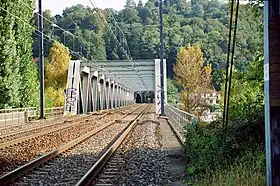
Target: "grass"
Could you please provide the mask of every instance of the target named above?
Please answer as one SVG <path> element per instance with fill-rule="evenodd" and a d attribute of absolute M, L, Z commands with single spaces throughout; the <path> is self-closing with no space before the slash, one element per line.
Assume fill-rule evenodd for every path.
<path fill-rule="evenodd" d="M 228 126 L 227 133 L 219 126 L 219 123 L 214 123 L 211 125 L 202 123 L 198 123 L 196 131 L 190 126 L 186 128 L 186 132 L 185 151 L 188 162 L 187 169 L 186 169 L 188 176 L 186 179 L 187 185 L 198 186 L 261 186 L 266 185 L 265 180 L 265 164 L 264 141 L 264 135 L 263 118 L 261 117 L 253 121 L 252 117 L 249 119 L 233 122 Z"/>
<path fill-rule="evenodd" d="M 239 164 L 241 165 L 237 165 L 229 167 L 229 169 L 224 170 L 220 170 L 203 179 L 194 180 L 193 182 L 193 186 L 223 186 L 265 186 L 265 173 L 261 171 L 257 171 L 253 169 L 249 166 L 243 165 L 245 164 Z"/>
<path fill-rule="evenodd" d="M 211 172 L 204 176 L 204 178 L 196 178 L 193 180 L 191 185 L 196 186 L 266 186 L 265 177 L 265 164 L 264 166 L 265 157 L 264 153 L 260 151 L 256 152 L 249 152 L 245 153 L 242 157 L 237 159 L 236 162 L 229 166 L 225 169 L 219 169 L 213 172 Z"/>

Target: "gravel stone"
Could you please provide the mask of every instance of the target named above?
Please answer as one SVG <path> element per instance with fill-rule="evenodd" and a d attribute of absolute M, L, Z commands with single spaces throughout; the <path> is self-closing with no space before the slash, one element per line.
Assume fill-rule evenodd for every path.
<path fill-rule="evenodd" d="M 58 131 L 34 138 L 19 144 L 0 150 L 0 176 L 7 172 L 12 170 L 42 155 L 55 149 L 59 146 L 84 134 L 100 126 L 105 123 L 111 122 L 118 118 L 120 118 L 123 114 L 123 112 L 127 113 L 127 112 L 131 111 L 131 106 L 121 111 L 115 110 L 117 111 L 111 111 L 104 117 L 98 120 L 95 120 L 96 116 L 92 114 L 92 116 L 86 119 L 89 121 L 80 121 L 78 126 L 74 121 L 72 127 Z"/>

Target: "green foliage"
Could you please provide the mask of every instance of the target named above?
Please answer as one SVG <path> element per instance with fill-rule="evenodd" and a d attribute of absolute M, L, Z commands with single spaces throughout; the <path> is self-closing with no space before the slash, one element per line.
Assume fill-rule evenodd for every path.
<path fill-rule="evenodd" d="M 174 81 L 173 80 L 168 78 L 167 81 L 167 100 L 169 104 L 176 104 L 178 101 L 178 90 L 176 86 Z"/>
<path fill-rule="evenodd" d="M 0 6 L 8 11 L 1 11 L 0 16 L 0 96 L 0 108 L 17 107 L 37 106 L 38 102 L 38 92 L 37 88 L 38 82 L 36 68 L 32 61 L 32 37 L 33 29 L 23 22 L 30 22 L 33 16 L 33 11 L 25 8 L 17 1 L 4 1 L 6 0 L 0 2 Z M 23 0 L 23 3 L 29 4 L 31 6 L 35 6 L 34 1 L 32 0 Z M 15 16 L 21 17 L 21 20 L 17 19 Z"/>
<path fill-rule="evenodd" d="M 55 38 L 59 38 L 60 42 L 72 50 L 81 53 L 90 60 L 95 59 L 103 60 L 126 59 L 127 55 L 122 50 L 128 46 L 121 46 L 116 41 L 115 34 L 118 39 L 122 41 L 123 37 L 114 21 L 116 20 L 126 37 L 132 59 L 152 59 L 159 58 L 159 13 L 155 0 L 148 0 L 145 5 L 141 0 L 137 6 L 134 0 L 127 0 L 124 9 L 117 11 L 105 9 L 106 10 L 99 10 L 102 19 L 97 15 L 93 9 L 81 5 L 77 5 L 66 8 L 62 15 L 51 17 L 49 12 L 45 11 L 46 16 L 50 19 L 73 34 L 79 36 L 82 40 L 74 39 L 70 34 L 59 31 L 55 31 Z M 228 39 L 228 24 L 229 20 L 228 13 L 229 4 L 214 0 L 201 0 L 191 1 L 179 0 L 173 1 L 164 1 L 163 7 L 165 13 L 163 17 L 164 47 L 165 52 L 164 56 L 169 64 L 167 66 L 168 77 L 173 78 L 173 67 L 176 61 L 176 55 L 179 46 L 193 45 L 199 42 L 205 59 L 205 64 L 212 64 L 212 72 L 217 75 L 213 79 L 213 84 L 216 90 L 220 90 L 222 81 L 222 75 L 215 72 L 225 68 L 226 64 L 227 47 Z M 260 14 L 259 10 L 248 5 L 241 5 L 240 10 L 240 15 L 237 33 L 235 54 L 236 68 L 243 71 L 246 69 L 248 62 L 253 61 L 256 52 L 262 44 L 262 30 L 259 25 L 262 21 L 261 17 L 257 18 L 254 16 L 256 12 Z M 45 33 L 52 36 L 52 27 L 45 25 L 50 30 Z M 37 52 L 38 45 L 35 45 L 33 51 Z M 104 24 L 105 18 L 109 25 Z M 111 13 L 116 19 L 112 19 Z M 51 48 L 46 46 L 45 48 Z"/>
<path fill-rule="evenodd" d="M 39 105 L 39 80 L 38 76 L 37 65 L 33 62 L 32 55 L 32 46 L 33 42 L 32 37 L 34 30 L 33 28 L 28 26 L 24 23 L 18 19 L 16 35 L 17 45 L 17 49 L 18 55 L 20 59 L 20 67 L 19 72 L 21 77 L 20 81 L 20 85 L 19 94 L 21 102 L 19 107 L 35 107 Z M 20 11 L 18 11 L 18 15 L 22 20 L 26 20 L 26 22 L 30 22 L 34 15 L 33 11 L 27 8 L 23 8 L 19 4 L 18 9 L 19 7 Z M 35 8 L 35 0 L 26 0 L 23 2 Z"/>
<path fill-rule="evenodd" d="M 7 0 L 0 2 L 0 6 L 8 10 L 11 13 L 8 13 L 1 11 L 0 18 L 0 96 L 0 108 L 15 107 L 19 106 L 20 101 L 19 96 L 19 78 L 20 80 L 19 71 L 19 58 L 17 54 L 17 50 L 16 45 L 17 45 L 15 37 L 15 32 L 14 28 L 16 24 L 16 20 L 11 14 L 16 13 L 16 3 Z"/>
<path fill-rule="evenodd" d="M 211 186 L 222 186 L 247 185 L 262 186 L 266 185 L 265 175 L 264 168 L 265 157 L 264 153 L 260 151 L 255 151 L 257 152 L 248 152 L 243 156 L 241 160 L 237 161 L 231 165 L 226 169 L 211 172 L 211 174 L 202 179 L 197 179 L 193 180 L 193 186 L 200 186 L 204 185 Z"/>
<path fill-rule="evenodd" d="M 229 113 L 230 121 L 225 131 L 222 127 L 222 122 L 218 121 L 208 124 L 199 123 L 196 130 L 190 126 L 186 130 L 186 154 L 189 159 L 188 171 L 194 185 L 264 185 L 265 181 L 264 176 L 265 160 L 264 156 L 265 136 L 264 120 L 263 71 L 263 57 L 258 54 L 256 61 L 252 62 L 246 67 L 247 71 L 241 72 L 234 68 L 232 83 L 230 109 Z"/>
<path fill-rule="evenodd" d="M 245 72 L 241 72 L 235 69 L 233 70 L 233 74 L 231 90 L 230 105 L 229 115 L 230 119 L 238 118 L 242 117 L 249 116 L 254 113 L 258 113 L 262 112 L 264 105 L 264 94 L 263 89 L 264 91 L 263 68 L 263 57 L 259 54 L 256 61 L 252 62 L 247 66 L 247 70 Z M 222 89 L 224 91 L 224 85 Z"/>
<path fill-rule="evenodd" d="M 187 126 L 185 135 L 186 139 L 185 145 L 186 155 L 189 161 L 187 169 L 191 179 L 195 177 L 199 179 L 208 174 L 208 175 L 218 170 L 227 169 L 229 165 L 235 162 L 241 162 L 238 160 L 244 158 L 244 154 L 248 152 L 263 152 L 264 148 L 264 117 L 257 112 L 255 115 L 248 118 L 237 119 L 231 122 L 226 132 L 222 129 L 220 121 L 210 124 L 198 123 L 196 130 L 190 125 Z M 261 165 L 265 165 L 263 161 Z M 199 174 L 202 177 L 198 177 Z"/>

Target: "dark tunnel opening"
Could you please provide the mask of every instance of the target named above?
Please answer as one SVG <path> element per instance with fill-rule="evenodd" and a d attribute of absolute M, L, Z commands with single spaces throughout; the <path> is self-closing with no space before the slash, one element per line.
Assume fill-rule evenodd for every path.
<path fill-rule="evenodd" d="M 136 103 L 153 103 L 154 101 L 154 92 L 152 91 L 141 91 L 139 92 L 135 92 L 134 94 L 134 98 Z"/>
<path fill-rule="evenodd" d="M 138 94 L 136 94 L 136 103 L 142 103 L 143 102 L 141 96 Z"/>

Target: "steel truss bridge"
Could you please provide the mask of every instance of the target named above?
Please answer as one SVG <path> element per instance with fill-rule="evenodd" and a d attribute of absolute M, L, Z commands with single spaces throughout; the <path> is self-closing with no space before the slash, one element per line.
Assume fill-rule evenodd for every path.
<path fill-rule="evenodd" d="M 135 103 L 134 93 L 141 91 L 154 91 L 155 93 L 156 112 L 159 113 L 160 109 L 161 98 L 160 94 L 161 90 L 160 83 L 160 60 L 158 59 L 150 60 L 138 60 L 134 61 L 122 60 L 121 61 L 113 60 L 93 62 L 88 62 L 80 60 L 74 61 L 70 61 L 68 73 L 68 77 L 67 88 L 65 92 L 65 100 L 64 115 L 72 114 L 72 115 L 90 112 L 100 110 L 121 107 Z M 167 98 L 166 77 L 166 60 L 164 60 L 164 73 L 163 71 L 165 88 L 165 98 Z"/>

